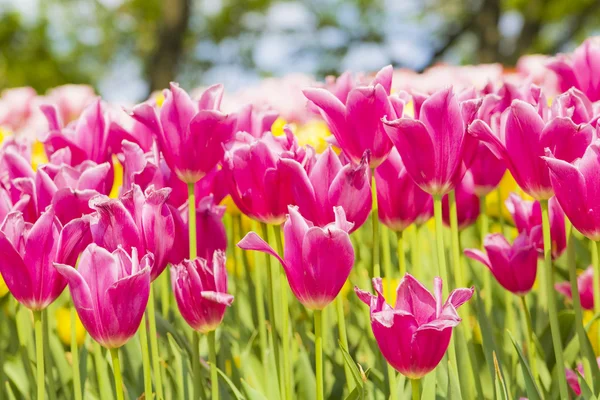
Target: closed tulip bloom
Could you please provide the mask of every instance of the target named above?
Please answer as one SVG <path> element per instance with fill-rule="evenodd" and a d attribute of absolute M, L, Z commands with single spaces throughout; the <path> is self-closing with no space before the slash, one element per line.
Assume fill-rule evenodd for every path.
<path fill-rule="evenodd" d="M 517 237 L 512 246 L 501 233 L 487 235 L 484 241 L 484 246 L 486 253 L 476 249 L 466 249 L 464 252 L 466 256 L 480 262 L 490 269 L 495 278 L 504 288 L 517 295 L 524 296 L 530 291 L 536 280 L 538 252 L 526 233 L 522 233 Z"/>
<path fill-rule="evenodd" d="M 50 207 L 39 218 L 33 225 L 24 221 L 22 213 L 16 212 L 9 213 L 0 227 L 0 272 L 9 289 L 17 301 L 32 310 L 42 310 L 49 306 L 63 291 L 67 283 L 65 279 L 53 268 L 53 263 L 64 263 L 72 270 L 80 253 L 91 241 L 89 222 L 85 219 L 74 220 L 64 226 L 59 221 Z"/>
<path fill-rule="evenodd" d="M 195 183 L 203 177 L 210 171 L 222 160 L 224 152 L 224 145 L 233 140 L 234 136 L 233 130 L 235 121 L 233 117 L 219 111 L 220 104 L 224 88 L 220 85 L 211 86 L 201 94 L 199 101 L 193 101 L 187 93 L 176 84 L 172 83 L 169 90 L 164 91 L 165 100 L 157 114 L 156 108 L 147 103 L 142 103 L 134 108 L 132 114 L 133 118 L 146 125 L 153 133 L 169 167 L 185 183 Z"/>
<path fill-rule="evenodd" d="M 94 242 L 110 251 L 114 251 L 122 246 L 128 253 L 135 249 L 141 254 L 152 253 L 154 261 L 151 266 L 151 274 L 152 280 L 156 279 L 166 267 L 169 261 L 169 256 L 175 239 L 175 227 L 171 210 L 166 203 L 170 190 L 166 189 L 155 190 L 151 187 L 144 192 L 136 185 L 133 189 L 125 193 L 118 199 L 111 199 L 104 196 L 96 197 L 90 201 L 90 206 L 97 211 L 97 217 L 92 224 L 91 229 Z"/>
<path fill-rule="evenodd" d="M 283 158 L 278 161 L 290 180 L 294 203 L 299 206 L 299 212 L 307 219 L 317 226 L 323 227 L 335 221 L 335 216 L 333 210 L 335 206 L 341 206 L 345 211 L 347 220 L 354 224 L 352 232 L 362 226 L 368 217 L 372 206 L 372 197 L 368 164 L 368 157 L 364 156 L 359 165 L 347 164 L 343 166 L 341 160 L 332 149 L 328 148 L 325 152 L 319 155 L 316 162 L 310 168 L 309 172 L 297 161 L 287 158 Z"/>
<path fill-rule="evenodd" d="M 404 230 L 413 223 L 422 219 L 429 219 L 433 212 L 433 199 L 431 195 L 419 188 L 409 176 L 400 156 L 397 150 L 393 148 L 388 157 L 375 171 L 376 184 L 378 207 L 378 216 L 381 222 L 394 231 L 399 232 Z"/>
<path fill-rule="evenodd" d="M 185 260 L 171 267 L 171 279 L 175 298 L 180 312 L 187 323 L 195 330 L 202 333 L 207 333 L 216 329 L 223 319 L 226 308 L 232 304 L 234 297 L 227 293 L 227 275 L 225 253 L 221 251 L 215 251 L 210 262 L 203 258 L 197 258 L 193 260 Z"/>
<path fill-rule="evenodd" d="M 598 177 L 600 173 L 600 139 L 596 139 L 587 149 L 583 157 L 571 163 L 556 158 L 550 153 L 544 158 L 550 170 L 551 181 L 558 200 L 565 214 L 577 230 L 590 239 L 594 241 L 600 240 L 600 186 Z"/>
<path fill-rule="evenodd" d="M 590 310 L 594 310 L 594 299 L 593 288 L 594 284 L 593 279 L 594 272 L 592 266 L 589 266 L 584 272 L 577 277 L 577 284 L 581 305 L 585 309 Z M 555 284 L 555 289 L 569 299 L 572 299 L 572 294 L 570 282 L 563 282 Z"/>
<path fill-rule="evenodd" d="M 381 352 L 389 364 L 399 372 L 410 379 L 419 379 L 435 369 L 443 357 L 449 345 L 453 329 L 462 321 L 456 310 L 473 296 L 474 289 L 463 288 L 452 291 L 445 303 L 442 297 L 442 281 L 438 276 L 434 281 L 434 295 L 410 274 L 406 274 L 402 279 L 397 289 L 397 297 L 395 306 L 388 304 L 384 298 L 381 278 L 373 278 L 374 295 L 355 287 L 355 291 L 361 301 L 370 307 L 371 324 L 372 330 Z"/>
<path fill-rule="evenodd" d="M 223 219 L 226 207 L 215 204 L 213 195 L 209 195 L 200 199 L 196 208 L 196 233 L 197 253 L 198 257 L 211 261 L 216 250 L 225 251 L 227 247 L 227 238 L 225 225 Z M 180 263 L 189 256 L 188 225 L 188 212 L 187 207 L 181 207 L 177 212 L 178 215 L 173 214 L 175 226 L 175 238 L 169 260 L 172 263 Z"/>
<path fill-rule="evenodd" d="M 299 150 L 291 131 L 286 131 L 286 137 L 275 137 L 269 133 L 258 139 L 254 138 L 249 135 L 237 135 L 244 142 L 238 141 L 232 150 L 226 154 L 224 164 L 225 176 L 232 199 L 238 208 L 246 215 L 258 221 L 270 224 L 281 224 L 285 219 L 288 205 L 295 204 L 293 193 L 293 188 L 300 183 L 290 181 L 288 171 L 279 161 L 283 158 L 291 158 L 303 164 L 306 157 L 303 149 Z M 311 186 L 309 181 L 302 183 L 303 187 Z M 301 179 L 307 177 L 299 175 Z"/>
<path fill-rule="evenodd" d="M 475 192 L 475 188 L 473 176 L 470 169 L 468 170 L 459 184 L 455 187 L 455 198 L 457 210 L 457 217 L 458 229 L 461 230 L 474 224 L 478 219 L 480 212 L 480 200 L 478 196 Z M 450 227 L 450 213 L 448 195 L 443 197 L 442 210 L 443 223 Z"/>
<path fill-rule="evenodd" d="M 518 185 L 528 194 L 537 200 L 548 200 L 553 194 L 547 167 L 541 158 L 546 148 L 550 148 L 558 158 L 571 161 L 581 156 L 592 139 L 594 133 L 590 125 L 577 125 L 570 118 L 558 117 L 553 118 L 546 122 L 540 115 L 534 106 L 521 100 L 514 100 L 509 108 L 502 113 L 499 136 L 495 135 L 487 124 L 481 120 L 474 121 L 469 127 L 469 132 L 487 144 L 491 151 L 499 158 L 503 159 Z"/>
<path fill-rule="evenodd" d="M 335 207 L 335 222 L 328 225 L 323 228 L 315 226 L 309 221 L 303 218 L 296 207 L 290 206 L 288 216 L 283 228 L 284 236 L 284 253 L 283 258 L 278 254 L 262 239 L 254 232 L 249 233 L 238 243 L 238 247 L 248 250 L 257 250 L 271 255 L 277 258 L 283 267 L 292 291 L 296 297 L 305 307 L 315 310 L 321 310 L 334 300 L 347 280 L 355 260 L 354 252 L 348 232 L 353 226 L 346 219 L 344 211 L 341 207 Z"/>
<path fill-rule="evenodd" d="M 463 118 L 463 113 L 472 114 L 470 110 L 474 104 L 474 100 L 460 103 L 450 87 L 434 93 L 423 102 L 419 110 L 417 118 L 400 118 L 395 120 L 387 119 L 383 120 L 385 129 L 398 151 L 410 176 L 421 189 L 433 195 L 443 195 L 449 193 L 461 180 L 472 160 L 476 147 L 477 142 L 466 134 L 466 124 Z"/>
<path fill-rule="evenodd" d="M 375 168 L 384 161 L 393 146 L 383 129 L 381 119 L 385 117 L 391 120 L 402 117 L 403 103 L 395 98 L 390 99 L 390 94 L 393 70 L 390 65 L 380 70 L 369 86 L 357 86 L 350 90 L 344 102 L 333 93 L 324 88 L 310 88 L 303 91 L 304 95 L 321 110 L 321 114 L 327 123 L 338 144 L 351 161 L 358 165 L 367 149 L 371 153 L 370 166 Z"/>
<path fill-rule="evenodd" d="M 519 233 L 526 233 L 538 251 L 540 257 L 543 257 L 544 245 L 543 240 L 541 207 L 539 201 L 524 200 L 516 194 L 511 193 L 505 203 L 507 209 L 511 215 L 517 229 Z M 555 196 L 548 201 L 551 238 L 551 254 L 554 260 L 562 254 L 566 248 L 567 242 L 564 219 L 565 215 Z"/>
<path fill-rule="evenodd" d="M 477 147 L 476 154 L 469 168 L 469 170 L 472 176 L 474 193 L 479 197 L 483 197 L 495 190 L 499 184 L 506 171 L 506 166 L 503 160 L 494 155 L 485 144 L 479 143 Z"/>
<path fill-rule="evenodd" d="M 148 302 L 150 287 L 150 272 L 153 262 L 153 255 L 147 254 L 139 261 L 137 250 L 132 248 L 131 257 L 122 247 L 112 252 L 91 243 L 82 254 L 76 269 L 67 265 L 56 263 L 55 268 L 68 282 L 73 302 L 83 326 L 93 339 L 106 348 L 117 348 L 123 346 L 137 331 Z"/>
<path fill-rule="evenodd" d="M 559 55 L 547 65 L 558 77 L 560 88 L 563 92 L 573 87 L 577 88 L 587 95 L 588 98 L 594 102 L 600 100 L 600 78 L 596 72 L 600 67 L 600 39 L 597 37 L 592 37 L 584 41 L 571 55 Z"/>

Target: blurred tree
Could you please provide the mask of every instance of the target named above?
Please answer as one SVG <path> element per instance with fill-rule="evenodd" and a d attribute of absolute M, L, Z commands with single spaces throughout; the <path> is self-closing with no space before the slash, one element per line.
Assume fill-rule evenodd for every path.
<path fill-rule="evenodd" d="M 208 83 L 237 74 L 244 80 L 293 71 L 309 72 L 321 77 L 351 67 L 359 69 L 390 62 L 396 65 L 423 68 L 440 61 L 471 63 L 496 62 L 513 66 L 521 54 L 532 52 L 551 53 L 569 48 L 593 32 L 600 14 L 600 0 L 441 0 L 395 2 L 391 0 L 57 0 L 0 0 L 0 87 L 29 85 L 42 92 L 51 87 L 69 82 L 86 83 L 102 88 L 105 80 L 113 82 L 109 89 L 128 87 L 123 84 L 133 80 L 141 82 L 142 90 L 131 96 L 134 101 L 176 79 L 188 87 Z M 23 6 L 32 3 L 38 7 Z"/>

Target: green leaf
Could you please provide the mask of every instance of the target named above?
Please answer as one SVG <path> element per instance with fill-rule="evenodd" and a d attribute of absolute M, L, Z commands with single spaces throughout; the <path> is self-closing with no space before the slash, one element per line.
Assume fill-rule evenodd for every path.
<path fill-rule="evenodd" d="M 457 372 L 455 371 L 451 362 L 448 362 L 448 394 L 447 398 L 450 400 L 462 399 L 462 395 L 460 385 L 459 385 Z"/>
<path fill-rule="evenodd" d="M 521 350 L 517 344 L 512 334 L 509 331 L 508 334 L 518 354 L 522 370 L 528 397 L 529 400 L 541 400 L 542 398 L 541 394 L 533 376 L 530 369 L 529 365 L 523 355 Z"/>
<path fill-rule="evenodd" d="M 496 385 L 496 377 L 493 356 L 496 348 L 493 337 L 491 325 L 484 308 L 479 292 L 476 291 L 476 309 L 482 336 L 482 343 L 484 356 L 490 375 L 491 381 L 494 386 Z"/>
<path fill-rule="evenodd" d="M 222 370 L 217 368 L 217 371 L 223 379 L 227 384 L 231 391 L 234 395 L 236 400 L 243 400 L 245 399 L 243 395 L 242 394 L 233 383 Z M 246 392 L 247 392 L 246 386 L 250 387 L 249 386 L 243 379 L 242 382 L 241 380 L 242 384 L 243 385 Z M 258 397 L 252 397 L 248 395 L 249 400 L 250 399 L 261 399 Z M 251 390 L 253 390 L 257 393 L 254 389 Z"/>
<path fill-rule="evenodd" d="M 496 376 L 496 389 L 497 393 L 500 398 L 505 400 L 509 400 L 509 394 L 504 380 L 502 371 L 501 366 L 497 358 L 495 350 L 492 354 L 493 356 L 494 367 Z"/>
<path fill-rule="evenodd" d="M 348 352 L 345 348 L 341 341 L 338 341 L 346 364 L 350 368 L 355 383 L 358 387 L 362 388 L 364 384 L 359 370 L 356 364 Z"/>
<path fill-rule="evenodd" d="M 258 391 L 250 386 L 243 378 L 241 382 L 248 399 L 249 400 L 267 400 L 267 398 Z"/>
<path fill-rule="evenodd" d="M 587 400 L 588 399 L 593 400 L 598 398 L 594 396 L 594 395 L 591 389 L 579 371 L 577 371 L 577 373 L 579 377 L 579 382 L 581 390 L 582 398 Z"/>
<path fill-rule="evenodd" d="M 357 386 L 353 390 L 345 399 L 346 400 L 356 400 L 361 398 L 362 393 L 362 389 Z"/>
<path fill-rule="evenodd" d="M 421 399 L 425 400 L 432 399 L 436 399 L 436 371 L 432 371 L 432 372 L 428 374 L 422 378 L 422 388 Z M 408 384 L 410 386 L 410 380 Z M 409 391 L 410 393 L 410 387 Z"/>

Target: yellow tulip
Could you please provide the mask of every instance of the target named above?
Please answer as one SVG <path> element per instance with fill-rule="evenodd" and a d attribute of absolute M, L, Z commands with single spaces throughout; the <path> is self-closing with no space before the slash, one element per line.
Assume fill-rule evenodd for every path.
<path fill-rule="evenodd" d="M 8 292 L 9 294 L 9 290 L 2 276 L 0 274 L 0 297 L 4 297 Z"/>
<path fill-rule="evenodd" d="M 48 163 L 48 158 L 45 151 L 43 143 L 39 142 L 40 141 L 35 141 L 32 146 L 32 168 L 36 171 L 38 166 L 43 164 Z"/>
<path fill-rule="evenodd" d="M 71 313 L 70 308 L 64 306 L 57 309 L 55 315 L 57 322 L 57 333 L 61 341 L 65 346 L 69 346 L 71 342 Z M 77 314 L 76 317 L 76 336 L 77 344 L 81 346 L 84 342 L 86 334 L 85 328 L 83 326 Z"/>
<path fill-rule="evenodd" d="M 118 198 L 121 188 L 123 184 L 123 168 L 116 155 L 113 155 L 114 177 L 114 181 L 112 189 L 108 197 L 114 198 Z"/>

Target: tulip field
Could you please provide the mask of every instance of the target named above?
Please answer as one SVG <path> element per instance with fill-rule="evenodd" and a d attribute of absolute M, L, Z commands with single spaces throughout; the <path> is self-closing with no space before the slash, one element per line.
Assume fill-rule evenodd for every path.
<path fill-rule="evenodd" d="M 373 73 L 347 73 L 321 81 L 298 75 L 266 79 L 257 86 L 230 92 L 220 84 L 196 90 L 173 84 L 139 104 L 119 105 L 104 101 L 87 85 L 65 85 L 40 94 L 28 87 L 5 89 L 0 95 L 0 275 L 0 399 L 233 399 L 237 400 L 412 399 L 597 399 L 600 395 L 600 128 L 600 38 L 591 37 L 570 54 L 522 56 L 515 69 L 495 64 L 468 66 L 437 65 L 421 73 L 386 66 Z"/>

